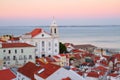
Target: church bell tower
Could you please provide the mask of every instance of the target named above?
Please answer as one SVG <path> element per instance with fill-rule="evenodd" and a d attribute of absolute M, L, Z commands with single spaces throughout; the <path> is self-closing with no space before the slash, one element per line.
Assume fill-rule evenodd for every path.
<path fill-rule="evenodd" d="M 53 20 L 50 26 L 50 32 L 53 37 L 59 37 L 59 34 L 58 27 L 55 20 L 54 21 L 54 17 Z"/>

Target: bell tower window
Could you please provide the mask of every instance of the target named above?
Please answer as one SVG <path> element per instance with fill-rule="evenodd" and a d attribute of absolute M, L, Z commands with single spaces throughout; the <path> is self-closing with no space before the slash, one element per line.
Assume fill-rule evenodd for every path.
<path fill-rule="evenodd" d="M 54 30 L 55 34 L 56 32 L 56 27 Z"/>

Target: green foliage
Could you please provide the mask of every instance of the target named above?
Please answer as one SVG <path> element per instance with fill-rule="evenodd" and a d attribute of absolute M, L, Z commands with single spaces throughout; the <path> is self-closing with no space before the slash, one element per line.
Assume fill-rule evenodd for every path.
<path fill-rule="evenodd" d="M 65 45 L 60 42 L 59 44 L 59 48 L 60 54 L 65 53 L 67 53 L 67 50 Z"/>

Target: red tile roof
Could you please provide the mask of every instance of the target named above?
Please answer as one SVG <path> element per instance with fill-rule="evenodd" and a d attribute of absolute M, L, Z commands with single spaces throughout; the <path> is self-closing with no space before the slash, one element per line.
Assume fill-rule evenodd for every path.
<path fill-rule="evenodd" d="M 108 62 L 106 60 L 102 60 L 101 62 L 100 60 L 100 64 L 102 64 L 104 66 L 108 66 Z"/>
<path fill-rule="evenodd" d="M 61 79 L 63 80 L 71 80 L 71 78 L 67 77 L 65 78 Z"/>
<path fill-rule="evenodd" d="M 37 66 L 33 63 L 31 62 L 29 62 L 22 67 L 18 69 L 18 73 L 19 72 L 33 80 L 35 80 L 34 77 L 34 72 L 38 71 L 38 70 L 43 68 L 39 66 Z"/>
<path fill-rule="evenodd" d="M 72 52 L 77 53 L 84 52 L 78 49 L 73 49 Z"/>
<path fill-rule="evenodd" d="M 54 61 L 56 60 L 51 57 L 46 57 L 45 60 L 46 58 L 47 62 L 56 62 Z"/>
<path fill-rule="evenodd" d="M 58 59 L 61 58 L 57 56 L 54 56 L 52 57 Z"/>
<path fill-rule="evenodd" d="M 115 77 L 119 75 L 119 74 L 118 74 L 113 73 L 109 74 L 109 76 Z"/>
<path fill-rule="evenodd" d="M 76 72 L 81 76 L 82 76 L 84 72 L 78 71 L 80 72 Z"/>
<path fill-rule="evenodd" d="M 74 54 L 74 56 L 76 59 L 80 59 L 80 57 L 81 59 L 80 54 Z"/>
<path fill-rule="evenodd" d="M 120 60 L 120 54 L 116 54 L 112 56 L 116 57 L 114 58 L 117 59 L 119 62 Z"/>
<path fill-rule="evenodd" d="M 42 66 L 46 64 L 47 63 L 42 62 L 40 59 L 36 59 L 36 63 L 40 64 Z"/>
<path fill-rule="evenodd" d="M 41 33 L 42 31 L 42 29 L 41 28 L 37 28 L 35 29 L 31 32 L 26 34 L 29 34 L 33 37 Z"/>
<path fill-rule="evenodd" d="M 0 39 L 0 42 L 7 42 L 5 41 Z"/>
<path fill-rule="evenodd" d="M 38 73 L 38 71 L 34 74 L 36 74 L 41 77 L 45 79 L 47 78 L 56 71 L 60 68 L 60 66 L 53 64 L 49 63 L 45 65 L 42 67 L 46 70 L 42 71 L 44 72 Z M 40 68 L 40 70 L 41 70 L 41 69 Z"/>
<path fill-rule="evenodd" d="M 58 54 L 61 56 L 67 56 L 64 54 Z"/>
<path fill-rule="evenodd" d="M 2 43 L 2 48 L 9 48 L 22 47 L 33 47 L 35 46 L 25 43 Z"/>
<path fill-rule="evenodd" d="M 92 71 L 88 73 L 87 76 L 89 77 L 93 77 L 98 78 L 99 76 L 100 75 L 96 72 Z"/>
<path fill-rule="evenodd" d="M 94 68 L 94 70 L 101 71 L 106 71 L 107 69 L 106 68 L 102 66 L 97 66 L 99 67 Z"/>
<path fill-rule="evenodd" d="M 11 80 L 17 77 L 9 70 L 11 69 L 6 69 L 4 70 L 0 70 L 0 80 Z"/>
<path fill-rule="evenodd" d="M 13 37 L 9 40 L 15 41 L 19 41 L 21 39 L 18 37 Z"/>

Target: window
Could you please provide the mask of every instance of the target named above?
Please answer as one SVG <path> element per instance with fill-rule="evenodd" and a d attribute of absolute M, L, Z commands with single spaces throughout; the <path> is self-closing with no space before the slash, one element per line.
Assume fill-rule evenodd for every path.
<path fill-rule="evenodd" d="M 45 54 L 42 54 L 42 57 L 45 57 Z"/>
<path fill-rule="evenodd" d="M 7 56 L 7 60 L 10 60 L 10 56 Z"/>
<path fill-rule="evenodd" d="M 55 49 L 55 52 L 57 52 L 57 49 Z"/>
<path fill-rule="evenodd" d="M 49 41 L 49 46 L 50 48 L 51 44 Z"/>
<path fill-rule="evenodd" d="M 42 37 L 44 37 L 44 34 L 42 34 Z"/>
<path fill-rule="evenodd" d="M 25 54 L 24 56 L 24 60 L 28 59 L 27 58 Z"/>
<path fill-rule="evenodd" d="M 44 52 L 44 48 L 42 48 L 42 52 Z"/>
<path fill-rule="evenodd" d="M 4 57 L 3 60 L 6 60 L 6 57 Z"/>
<path fill-rule="evenodd" d="M 45 46 L 45 42 L 43 40 L 42 42 L 42 47 L 44 47 Z"/>
<path fill-rule="evenodd" d="M 57 43 L 55 43 L 55 47 L 57 47 Z"/>
<path fill-rule="evenodd" d="M 6 50 L 3 50 L 3 52 L 6 52 Z"/>
<path fill-rule="evenodd" d="M 15 53 L 17 53 L 17 50 L 15 50 Z"/>
<path fill-rule="evenodd" d="M 5 64 L 6 64 L 6 62 L 2 63 Z"/>
<path fill-rule="evenodd" d="M 22 60 L 22 56 L 20 54 L 19 59 L 20 60 Z"/>
<path fill-rule="evenodd" d="M 54 30 L 55 34 L 56 32 L 56 27 Z"/>
<path fill-rule="evenodd" d="M 11 52 L 11 50 L 8 50 L 9 55 Z"/>
<path fill-rule="evenodd" d="M 18 77 L 21 77 L 21 75 L 18 75 Z"/>
<path fill-rule="evenodd" d="M 16 60 L 16 56 L 13 56 L 13 60 Z"/>
<path fill-rule="evenodd" d="M 22 80 L 25 80 L 25 78 L 22 78 Z"/>
<path fill-rule="evenodd" d="M 21 49 L 21 53 L 23 53 L 23 49 Z"/>
<path fill-rule="evenodd" d="M 10 62 L 7 63 L 10 64 Z"/>
<path fill-rule="evenodd" d="M 32 55 L 29 55 L 29 59 L 32 59 Z"/>

